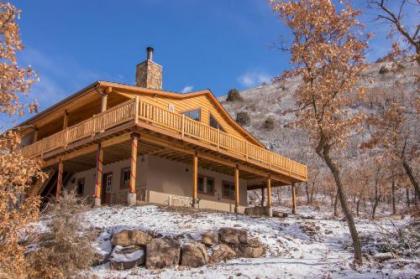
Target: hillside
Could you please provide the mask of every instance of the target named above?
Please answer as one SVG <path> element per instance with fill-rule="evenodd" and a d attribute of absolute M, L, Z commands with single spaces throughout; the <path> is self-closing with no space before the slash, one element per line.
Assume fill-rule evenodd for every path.
<path fill-rule="evenodd" d="M 238 112 L 246 112 L 250 117 L 250 123 L 243 126 L 257 137 L 269 148 L 297 160 L 306 161 L 313 156 L 311 150 L 308 146 L 308 138 L 305 133 L 294 128 L 287 128 L 286 125 L 295 118 L 293 113 L 283 114 L 286 110 L 295 108 L 295 102 L 293 97 L 293 93 L 299 85 L 299 79 L 290 79 L 284 82 L 276 82 L 259 86 L 255 88 L 248 89 L 240 92 L 243 101 L 226 102 L 226 95 L 218 98 L 230 114 L 235 119 Z M 369 95 L 369 99 L 364 102 L 359 102 L 351 109 L 364 111 L 368 113 L 373 111 L 370 103 L 381 102 L 380 98 L 375 99 L 376 92 L 391 92 L 395 90 L 397 85 L 399 91 L 404 94 L 406 103 L 413 102 L 414 97 L 419 95 L 419 85 L 420 69 L 419 65 L 412 61 L 405 60 L 400 62 L 382 62 L 369 65 L 365 71 L 358 85 L 364 87 L 367 91 L 366 95 Z M 411 120 L 411 124 L 419 136 L 420 127 L 419 120 L 413 117 Z M 271 130 L 264 127 L 264 122 L 269 118 L 273 118 L 274 128 Z M 350 157 L 354 157 L 358 152 L 355 144 L 350 151 Z"/>

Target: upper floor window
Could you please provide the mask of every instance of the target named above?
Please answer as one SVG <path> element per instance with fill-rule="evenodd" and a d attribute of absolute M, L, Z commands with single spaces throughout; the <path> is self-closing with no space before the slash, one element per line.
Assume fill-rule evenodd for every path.
<path fill-rule="evenodd" d="M 201 117 L 201 109 L 196 109 L 194 110 L 189 111 L 182 113 L 186 116 L 194 120 L 199 121 L 200 121 Z"/>
<path fill-rule="evenodd" d="M 211 113 L 210 116 L 209 122 L 210 126 L 214 128 L 219 129 L 222 131 L 224 131 L 224 130 L 219 123 Z"/>

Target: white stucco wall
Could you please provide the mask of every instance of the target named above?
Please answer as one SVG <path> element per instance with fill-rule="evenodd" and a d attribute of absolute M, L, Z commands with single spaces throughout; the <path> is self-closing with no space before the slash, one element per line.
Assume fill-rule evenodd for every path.
<path fill-rule="evenodd" d="M 137 176 L 136 183 L 138 195 L 138 199 L 144 200 L 148 202 L 163 204 L 182 205 L 179 203 L 187 203 L 192 195 L 192 166 L 190 165 L 153 156 L 139 156 L 137 160 Z M 234 205 L 234 200 L 222 198 L 222 185 L 223 181 L 228 181 L 233 182 L 233 177 L 231 176 L 199 168 L 199 175 L 202 175 L 214 178 L 215 190 L 212 195 L 198 193 L 199 203 L 199 207 L 218 210 L 233 211 Z M 120 189 L 121 179 L 121 169 L 131 166 L 129 159 L 103 166 L 103 173 L 112 172 L 111 203 L 125 203 L 128 191 L 127 189 Z M 73 174 L 66 187 L 74 187 L 79 178 L 85 178 L 84 196 L 93 196 L 95 185 L 95 168 Z M 240 179 L 240 212 L 247 204 L 247 180 Z"/>

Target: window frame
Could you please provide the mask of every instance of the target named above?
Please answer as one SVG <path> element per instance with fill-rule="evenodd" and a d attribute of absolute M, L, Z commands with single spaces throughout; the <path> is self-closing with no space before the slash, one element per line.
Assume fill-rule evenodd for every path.
<path fill-rule="evenodd" d="M 225 130 L 221 124 L 217 120 L 210 111 L 209 116 L 209 126 L 215 129 L 217 129 L 221 131 L 225 132 Z M 212 121 L 212 119 L 217 123 L 217 127 L 215 127 L 211 125 Z"/>
<path fill-rule="evenodd" d="M 120 186 L 120 190 L 124 190 L 129 189 L 129 185 L 131 176 L 131 167 L 123 167 L 125 168 L 121 168 Z M 125 187 L 124 180 L 124 176 L 125 172 L 128 172 L 128 181 L 126 186 Z"/>
<path fill-rule="evenodd" d="M 201 122 L 202 116 L 202 109 L 200 108 L 197 108 L 193 109 L 181 112 L 181 114 L 185 115 L 185 117 L 187 117 L 192 120 Z M 191 117 L 186 114 L 194 112 L 197 111 L 198 111 L 198 120 Z"/>
<path fill-rule="evenodd" d="M 231 200 L 235 200 L 235 187 L 234 182 L 224 180 L 223 182 L 222 180 L 222 198 L 225 199 Z M 228 185 L 233 190 L 230 190 L 229 196 L 226 196 L 225 193 L 225 186 Z"/>
<path fill-rule="evenodd" d="M 199 182 L 198 180 L 197 192 L 200 194 L 213 196 L 215 193 L 215 178 L 210 176 L 203 175 L 199 175 L 198 178 L 199 179 L 203 179 L 203 191 L 201 191 L 199 186 Z M 213 181 L 213 184 L 212 191 L 209 192 L 208 189 L 208 181 L 209 179 Z"/>

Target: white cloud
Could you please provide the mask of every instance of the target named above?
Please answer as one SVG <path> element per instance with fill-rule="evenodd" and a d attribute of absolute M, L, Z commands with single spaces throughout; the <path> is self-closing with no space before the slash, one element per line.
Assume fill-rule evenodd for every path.
<path fill-rule="evenodd" d="M 238 82 L 244 87 L 253 87 L 259 85 L 263 83 L 270 83 L 272 78 L 272 76 L 264 72 L 258 71 L 249 71 L 238 77 Z"/>
<path fill-rule="evenodd" d="M 188 93 L 192 91 L 194 87 L 195 86 L 189 85 L 185 86 L 181 91 L 183 93 Z"/>

